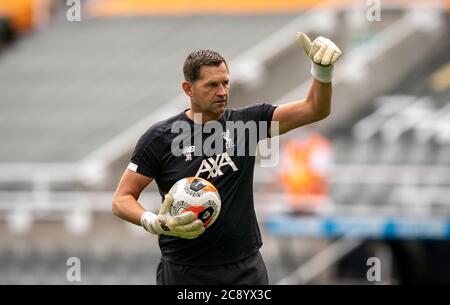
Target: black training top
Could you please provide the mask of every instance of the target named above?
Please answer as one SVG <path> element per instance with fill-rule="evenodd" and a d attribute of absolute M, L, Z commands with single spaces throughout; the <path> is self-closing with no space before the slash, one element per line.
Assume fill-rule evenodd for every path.
<path fill-rule="evenodd" d="M 142 135 L 137 144 L 128 168 L 138 173 L 155 179 L 162 199 L 174 183 L 185 177 L 196 176 L 209 180 L 218 189 L 222 203 L 221 211 L 216 222 L 197 238 L 191 240 L 161 235 L 159 241 L 163 259 L 176 263 L 190 265 L 218 265 L 241 260 L 255 253 L 262 245 L 260 233 L 254 209 L 253 192 L 253 175 L 255 160 L 256 142 L 265 138 L 276 106 L 268 104 L 259 104 L 237 109 L 226 109 L 219 121 L 198 124 L 189 119 L 184 111 L 152 126 Z M 267 129 L 257 128 L 255 134 L 253 127 L 259 127 L 267 125 Z"/>

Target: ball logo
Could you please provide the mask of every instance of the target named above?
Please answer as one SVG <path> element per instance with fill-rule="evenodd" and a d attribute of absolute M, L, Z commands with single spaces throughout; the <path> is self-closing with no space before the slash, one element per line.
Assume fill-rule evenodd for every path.
<path fill-rule="evenodd" d="M 207 222 L 212 215 L 214 211 L 214 210 L 213 206 L 208 206 L 210 207 L 206 208 L 202 211 L 198 213 L 198 218 L 202 220 L 205 224 Z"/>
<path fill-rule="evenodd" d="M 202 180 L 198 179 L 194 179 L 191 183 L 190 185 L 190 189 L 197 192 L 202 189 L 206 187 L 206 184 L 203 183 Z"/>

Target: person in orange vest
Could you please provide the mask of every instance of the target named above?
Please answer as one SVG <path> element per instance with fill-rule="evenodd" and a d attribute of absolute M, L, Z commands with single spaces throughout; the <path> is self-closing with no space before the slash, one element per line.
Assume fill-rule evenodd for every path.
<path fill-rule="evenodd" d="M 329 185 L 328 178 L 333 156 L 332 145 L 330 141 L 320 134 L 316 132 L 307 132 L 307 134 L 299 137 L 292 138 L 283 145 L 281 153 L 281 163 L 279 175 L 282 187 L 285 193 L 285 198 L 291 209 L 296 213 L 313 213 L 318 212 L 327 205 L 328 199 Z"/>

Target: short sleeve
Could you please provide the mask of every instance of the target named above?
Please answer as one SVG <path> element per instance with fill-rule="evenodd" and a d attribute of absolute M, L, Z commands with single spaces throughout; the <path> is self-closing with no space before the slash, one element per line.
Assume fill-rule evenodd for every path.
<path fill-rule="evenodd" d="M 154 178 L 158 177 L 160 170 L 161 158 L 162 154 L 157 151 L 158 147 L 162 147 L 158 141 L 158 137 L 154 135 L 150 129 L 138 140 L 130 161 L 127 168 L 130 170 L 146 176 Z"/>
<path fill-rule="evenodd" d="M 266 134 L 258 134 L 258 140 L 262 140 L 268 137 L 268 132 L 270 128 L 273 114 L 278 105 L 266 104 L 268 103 L 261 103 L 263 104 L 258 104 L 245 107 L 240 109 L 240 111 L 242 114 L 244 121 L 254 121 L 258 124 L 260 122 L 265 122 L 267 127 Z"/>

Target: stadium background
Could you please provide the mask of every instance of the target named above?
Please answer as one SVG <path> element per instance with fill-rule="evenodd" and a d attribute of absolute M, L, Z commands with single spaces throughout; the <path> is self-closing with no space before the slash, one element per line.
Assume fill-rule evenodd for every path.
<path fill-rule="evenodd" d="M 0 284 L 73 284 L 66 279 L 68 257 L 79 257 L 81 264 L 81 284 L 154 284 L 159 252 L 156 238 L 112 215 L 111 202 L 113 192 L 138 137 L 151 123 L 187 107 L 187 99 L 180 93 L 181 67 L 186 54 L 197 48 L 215 48 L 229 60 L 232 84 L 231 107 L 243 106 L 259 102 L 283 103 L 304 96 L 310 82 L 308 59 L 295 41 L 296 31 L 303 31 L 314 37 L 321 35 L 331 38 L 345 53 L 336 66 L 332 116 L 310 127 L 331 140 L 334 153 L 330 174 L 329 209 L 317 215 L 293 215 L 283 195 L 277 168 L 255 168 L 255 200 L 264 242 L 262 250 L 272 284 L 374 284 L 367 279 L 368 258 L 378 257 L 381 265 L 381 284 L 425 283 L 450 284 L 450 88 L 449 1 L 381 1 L 381 20 L 370 20 L 368 12 L 376 1 L 222 1 L 218 4 L 208 1 L 171 1 L 117 0 L 81 1 L 81 22 L 69 22 L 67 15 L 72 6 L 58 0 L 0 0 Z M 142 203 L 156 212 L 159 199 L 153 183 L 142 197 Z M 293 132 L 281 137 L 281 144 L 297 135 Z"/>

